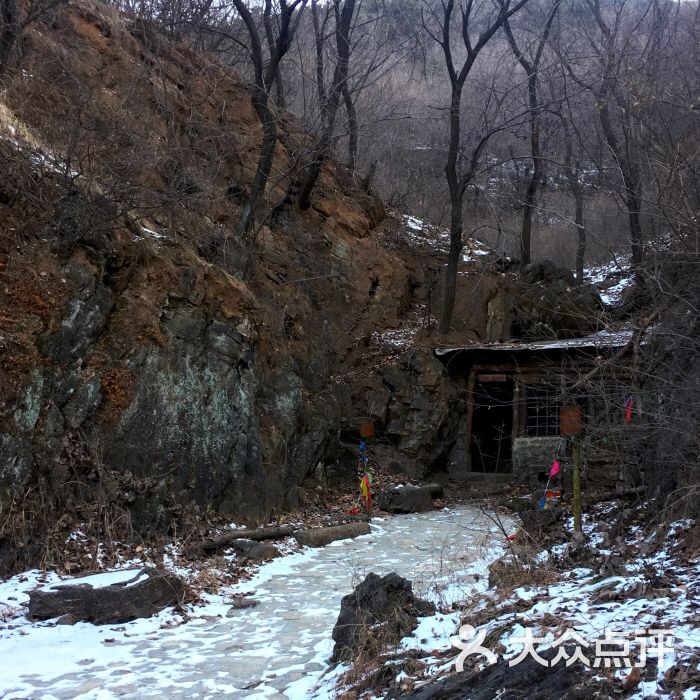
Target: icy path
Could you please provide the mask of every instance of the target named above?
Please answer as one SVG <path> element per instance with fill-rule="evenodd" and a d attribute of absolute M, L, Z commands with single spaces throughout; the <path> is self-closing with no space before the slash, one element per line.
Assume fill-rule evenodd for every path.
<path fill-rule="evenodd" d="M 503 536 L 490 519 L 474 507 L 373 520 L 371 535 L 289 555 L 262 566 L 253 579 L 234 588 L 231 592 L 252 591 L 260 603 L 256 608 L 233 611 L 233 617 L 225 617 L 229 607 L 222 598 L 211 599 L 208 605 L 192 611 L 198 618 L 176 628 L 160 627 L 173 617 L 170 613 L 124 625 L 97 627 L 83 623 L 72 626 L 26 625 L 10 633 L 0 630 L 0 697 L 13 698 L 206 698 L 223 696 L 233 698 L 329 698 L 329 685 L 317 687 L 332 649 L 331 633 L 340 608 L 340 601 L 367 572 L 385 573 L 396 571 L 414 582 L 414 591 L 441 604 L 465 598 L 476 588 L 485 587 L 486 567 L 500 553 Z M 435 647 L 444 646 L 452 628 L 435 641 Z"/>

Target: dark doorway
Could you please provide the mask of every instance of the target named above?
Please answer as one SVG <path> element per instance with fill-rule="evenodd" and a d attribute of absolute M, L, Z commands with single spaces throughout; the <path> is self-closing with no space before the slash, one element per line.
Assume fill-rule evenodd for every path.
<path fill-rule="evenodd" d="M 512 380 L 503 381 L 477 381 L 474 388 L 471 448 L 472 471 L 496 473 L 510 473 L 512 468 L 513 395 L 514 391 Z"/>

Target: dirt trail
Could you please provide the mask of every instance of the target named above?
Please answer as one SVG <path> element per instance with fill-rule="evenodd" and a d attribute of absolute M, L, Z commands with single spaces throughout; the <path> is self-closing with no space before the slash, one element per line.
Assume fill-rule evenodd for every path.
<path fill-rule="evenodd" d="M 499 553 L 502 534 L 479 509 L 469 507 L 375 521 L 370 535 L 286 556 L 263 566 L 252 580 L 238 586 L 237 591 L 252 591 L 259 604 L 256 608 L 234 611 L 226 618 L 227 606 L 221 606 L 221 617 L 206 616 L 172 629 L 153 630 L 144 620 L 114 628 L 95 628 L 89 625 L 42 627 L 26 637 L 0 640 L 0 656 L 7 671 L 0 674 L 0 688 L 14 698 L 172 698 L 212 697 L 251 698 L 291 698 L 328 697 L 328 690 L 315 690 L 332 649 L 331 633 L 340 608 L 340 599 L 370 570 L 380 574 L 395 571 L 413 581 L 416 592 L 441 604 L 468 597 L 474 587 L 484 585 L 486 565 Z M 447 639 L 434 639 L 435 648 L 449 645 Z"/>

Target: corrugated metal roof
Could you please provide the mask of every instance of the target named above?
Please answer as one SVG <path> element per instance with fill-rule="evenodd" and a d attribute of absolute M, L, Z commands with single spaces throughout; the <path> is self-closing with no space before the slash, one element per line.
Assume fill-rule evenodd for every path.
<path fill-rule="evenodd" d="M 631 340 L 633 332 L 631 328 L 622 330 L 602 330 L 584 337 L 563 339 L 558 339 L 524 342 L 506 342 L 480 343 L 458 346 L 447 346 L 435 348 L 435 354 L 440 357 L 459 352 L 494 351 L 519 352 L 527 352 L 573 348 L 621 348 Z"/>

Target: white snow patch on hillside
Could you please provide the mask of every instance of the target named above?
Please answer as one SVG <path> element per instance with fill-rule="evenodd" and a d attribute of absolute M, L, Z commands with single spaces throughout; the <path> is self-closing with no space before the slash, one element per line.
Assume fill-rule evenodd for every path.
<path fill-rule="evenodd" d="M 670 700 L 680 697 L 671 683 L 666 682 L 666 674 L 672 666 L 697 663 L 700 651 L 700 558 L 678 558 L 673 552 L 678 534 L 692 526 L 693 520 L 684 520 L 671 524 L 666 533 L 666 538 L 656 552 L 647 556 L 641 554 L 622 566 L 616 575 L 601 576 L 602 570 L 584 567 L 571 568 L 563 574 L 560 581 L 547 585 L 518 587 L 507 598 L 491 593 L 465 613 L 445 615 L 423 620 L 410 639 L 403 640 L 404 649 L 421 650 L 426 654 L 420 659 L 428 665 L 405 688 L 420 687 L 436 676 L 453 672 L 457 651 L 449 641 L 462 624 L 471 624 L 470 616 L 491 608 L 495 611 L 488 621 L 473 627 L 490 639 L 498 635 L 488 648 L 499 652 L 498 657 L 512 660 L 523 652 L 523 637 L 529 630 L 536 640 L 535 649 L 539 652 L 549 649 L 567 631 L 574 632 L 590 646 L 579 645 L 591 664 L 591 672 L 596 673 L 606 665 L 603 659 L 596 668 L 596 644 L 608 634 L 618 637 L 628 644 L 632 662 L 639 662 L 642 645 L 646 647 L 647 674 L 631 697 L 637 700 L 653 696 L 659 699 Z M 606 523 L 597 524 L 595 514 L 590 514 L 584 526 L 588 547 L 604 557 L 611 555 L 602 546 Z M 539 567 L 566 555 L 570 544 L 565 543 L 539 554 L 534 561 Z M 665 630 L 671 635 L 667 653 L 655 646 L 650 630 Z M 630 528 L 624 548 L 639 548 L 640 527 Z M 621 686 L 631 669 L 623 663 L 620 668 L 612 667 L 610 671 Z M 683 690 L 683 700 L 700 699 L 700 686 Z M 571 532 L 573 524 L 570 518 L 565 527 Z M 445 663 L 445 651 L 454 653 Z M 487 662 L 483 656 L 479 658 L 482 668 Z"/>
<path fill-rule="evenodd" d="M 589 268 L 585 271 L 585 277 L 586 281 L 593 285 L 598 289 L 602 301 L 607 305 L 616 306 L 621 302 L 622 296 L 625 290 L 633 285 L 634 281 L 633 275 L 625 265 L 614 262 L 603 265 Z"/>

